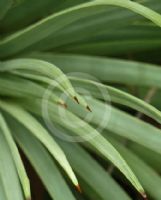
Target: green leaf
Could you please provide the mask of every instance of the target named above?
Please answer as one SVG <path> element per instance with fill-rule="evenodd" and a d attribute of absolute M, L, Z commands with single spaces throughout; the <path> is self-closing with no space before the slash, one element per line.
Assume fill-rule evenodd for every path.
<path fill-rule="evenodd" d="M 0 77 L 0 94 L 3 96 L 13 97 L 20 98 L 26 98 L 30 97 L 45 98 L 45 92 L 46 92 L 45 88 L 29 80 L 20 78 L 21 77 L 14 76 L 9 74 L 3 74 L 3 77 Z M 57 96 L 53 93 L 52 92 L 49 98 L 53 103 L 64 105 L 64 101 Z"/>
<path fill-rule="evenodd" d="M 15 104 L 9 103 L 2 101 L 0 101 L 0 107 L 11 115 L 27 128 L 37 139 L 41 141 L 41 142 L 49 151 L 52 155 L 58 162 L 66 172 L 71 180 L 76 187 L 78 187 L 78 182 L 73 171 L 70 166 L 63 151 L 62 150 L 52 137 L 51 137 L 46 129 L 30 114 L 19 106 Z"/>
<path fill-rule="evenodd" d="M 138 3 L 127 0 L 96 0 L 82 4 L 73 7 L 56 13 L 28 27 L 27 28 L 15 33 L 14 34 L 3 39 L 0 43 L 0 57 L 3 58 L 15 54 L 37 42 L 49 36 L 69 24 L 82 18 L 83 17 L 87 16 L 91 16 L 103 10 L 105 11 L 109 5 L 112 6 L 117 6 L 125 8 L 144 16 L 153 22 L 157 25 L 161 27 L 161 15 L 160 15 L 156 12 L 139 4 Z"/>
<path fill-rule="evenodd" d="M 161 71 L 160 67 L 156 65 L 138 62 L 131 61 L 127 61 L 119 59 L 102 58 L 90 56 L 73 55 L 61 54 L 36 53 L 30 56 L 33 57 L 46 60 L 47 61 L 53 63 L 57 66 L 62 69 L 64 73 L 74 72 L 78 72 L 85 73 L 92 75 L 100 81 L 108 81 L 112 83 L 122 83 L 131 85 L 144 86 L 154 86 L 160 88 L 161 86 Z"/>
<path fill-rule="evenodd" d="M 58 169 L 55 163 L 48 152 L 38 140 L 26 129 L 21 125 L 16 122 L 12 117 L 7 116 L 7 118 L 9 122 L 9 126 L 11 127 L 13 135 L 16 140 L 25 154 L 28 158 L 44 184 L 47 190 L 51 196 L 54 200 L 67 200 L 65 199 L 71 200 L 75 200 L 74 196 L 72 194 L 63 178 Z"/>
<path fill-rule="evenodd" d="M 120 90 L 113 87 L 102 84 L 95 81 L 84 79 L 79 78 L 75 77 L 70 77 L 70 79 L 75 87 L 75 88 L 80 87 L 84 89 L 86 89 L 87 92 L 83 92 L 82 91 L 83 95 L 88 95 L 88 93 L 94 97 L 99 99 L 104 100 L 108 102 L 112 101 L 112 102 L 127 106 L 138 111 L 143 113 L 152 118 L 158 122 L 161 123 L 161 112 L 155 108 L 155 107 L 136 97 Z"/>
<path fill-rule="evenodd" d="M 4 62 L 1 62 L 0 69 L 1 72 L 8 72 L 19 75 L 20 76 L 25 77 L 25 73 L 23 72 L 27 71 L 26 77 L 30 78 L 31 79 L 38 80 L 44 83 L 44 82 L 49 81 L 47 82 L 51 84 L 48 86 L 53 86 L 54 88 L 58 88 L 64 93 L 79 103 L 86 108 L 88 108 L 88 106 L 86 102 L 80 95 L 76 93 L 73 87 L 67 77 L 63 74 L 61 70 L 54 65 L 44 61 L 33 59 L 17 59 L 13 60 Z M 55 96 L 56 101 L 61 103 L 63 106 L 64 102 L 60 102 L 61 100 Z M 45 92 L 44 90 L 44 94 L 45 96 Z"/>
<path fill-rule="evenodd" d="M 96 161 L 84 150 L 79 145 L 71 143 L 64 142 L 62 141 L 58 141 L 60 145 L 66 153 L 69 160 L 73 168 L 79 176 L 90 187 L 95 191 L 99 198 L 103 200 L 107 200 L 108 195 L 108 199 L 112 199 L 115 200 L 119 199 L 130 200 L 130 199 L 127 195 L 120 187 Z M 85 188 L 83 183 L 81 186 L 83 188 L 83 192 L 85 191 L 86 193 L 86 186 Z M 64 134 L 65 132 L 67 130 L 64 130 Z"/>
<path fill-rule="evenodd" d="M 132 151 L 137 155 L 145 162 L 154 169 L 159 172 L 161 171 L 161 156 L 160 154 L 153 151 L 149 149 L 135 143 L 130 143 L 129 148 Z"/>
<path fill-rule="evenodd" d="M 5 200 L 6 200 L 5 192 L 3 186 L 3 184 L 0 176 L 0 199 Z"/>
<path fill-rule="evenodd" d="M 127 178 L 140 193 L 145 193 L 142 191 L 144 191 L 142 187 L 133 173 L 124 160 L 111 144 L 103 137 L 100 134 L 97 130 L 93 128 L 87 123 L 76 116 L 70 112 L 66 110 L 68 118 L 69 121 L 73 122 L 79 126 L 73 127 L 74 126 L 69 126 L 67 122 L 66 123 L 67 118 L 63 115 L 59 116 L 57 112 L 57 108 L 53 105 L 50 102 L 46 101 L 46 105 L 48 106 L 48 114 L 50 118 L 50 119 L 71 131 L 84 140 L 88 140 L 89 143 L 94 147 L 103 155 L 118 167 L 118 168 Z M 24 102 L 18 102 L 20 103 L 27 108 L 31 112 L 41 115 L 41 110 L 40 112 L 41 105 L 41 101 L 39 100 L 33 102 L 32 100 L 24 100 Z M 92 133 L 95 137 L 91 138 L 90 134 Z M 31 101 L 32 103 L 33 108 L 31 110 Z M 78 125 L 82 124 L 81 125 L 81 126 Z"/>
<path fill-rule="evenodd" d="M 13 139 L 10 131 L 1 113 L 0 114 L 0 126 L 3 133 L 10 149 L 10 152 L 14 161 L 16 169 L 20 179 L 23 189 L 26 200 L 31 199 L 30 185 L 27 174 L 22 161 L 17 147 Z"/>
<path fill-rule="evenodd" d="M 140 22 L 142 18 L 134 13 L 124 9 L 110 7 L 105 11 L 92 16 L 81 19 L 78 21 L 67 26 L 61 30 L 56 33 L 37 43 L 28 48 L 28 51 L 42 51 L 51 50 L 55 52 L 69 52 L 87 54 L 105 55 L 118 54 L 128 53 L 129 51 L 136 50 L 145 49 L 145 50 L 158 47 L 160 44 L 160 28 L 152 25 L 147 25 Z M 157 2 L 151 4 L 147 6 L 153 7 L 154 5 L 157 6 L 158 10 L 161 10 L 161 4 Z M 126 46 L 118 46 L 121 44 L 126 44 Z M 138 25 L 135 25 L 137 20 Z M 106 52 L 102 50 L 105 48 Z M 115 48 L 117 45 L 117 49 Z"/>
<path fill-rule="evenodd" d="M 10 8 L 11 8 L 12 4 L 12 0 L 0 0 L 0 20 L 2 20 L 2 19 Z"/>
<path fill-rule="evenodd" d="M 14 59 L 16 60 L 4 61 L 6 62 L 1 62 L 0 67 L 0 71 L 3 72 L 9 72 L 11 73 L 15 71 L 13 70 L 18 70 L 22 71 L 22 72 L 26 70 L 34 74 L 39 74 L 47 77 L 53 79 L 51 80 L 55 83 L 55 87 L 57 86 L 65 92 L 73 97 L 75 96 L 75 92 L 71 84 L 66 77 L 59 68 L 52 64 L 41 60 L 33 59 Z"/>
<path fill-rule="evenodd" d="M 161 187 L 161 179 L 160 175 L 145 163 L 137 156 L 125 147 L 117 142 L 117 141 L 113 139 L 108 136 L 108 133 L 104 133 L 103 135 L 111 142 L 120 153 L 125 159 L 138 178 L 141 183 L 147 192 L 150 196 L 157 200 L 160 200 L 161 198 L 161 192 L 159 188 Z"/>
<path fill-rule="evenodd" d="M 5 196 L 5 200 L 11 200 L 15 199 L 18 200 L 22 200 L 24 199 L 23 196 L 20 183 L 18 177 L 17 173 L 12 157 L 10 150 L 3 134 L 2 135 L 2 130 L 0 129 L 1 134 L 0 135 L 0 180 L 2 184 L 0 187 L 2 187 L 2 190 L 4 190 Z"/>
<path fill-rule="evenodd" d="M 71 45 L 54 49 L 53 50 L 53 51 L 65 53 L 76 54 L 83 54 L 99 56 L 115 56 L 119 55 L 120 56 L 127 55 L 129 52 L 134 53 L 138 53 L 145 51 L 147 52 L 151 50 L 154 51 L 154 50 L 159 48 L 161 44 L 161 39 L 156 37 L 148 39 L 145 38 L 143 39 L 140 38 L 136 40 L 135 38 L 131 39 L 119 40 L 118 37 L 114 40 L 104 41 L 101 40 L 97 42 L 93 42 L 89 43 L 85 41 L 79 44 Z M 116 29 L 117 30 L 112 30 L 119 34 L 118 30 Z"/>
<path fill-rule="evenodd" d="M 39 0 L 39 3 L 37 3 L 37 0 L 13 0 L 18 3 L 11 9 L 9 11 L 1 23 L 0 28 L 6 33 L 10 33 L 23 28 L 33 23 L 33 22 L 37 22 L 37 21 L 42 19 L 42 18 L 47 16 L 50 15 L 50 14 L 70 6 L 73 5 L 77 4 L 84 1 L 84 0 L 71 1 L 58 0 L 60 1 L 54 0 Z"/>
<path fill-rule="evenodd" d="M 161 130 L 149 124 L 142 121 L 141 120 L 115 108 L 111 107 L 111 112 L 110 117 L 107 123 L 103 128 L 108 130 L 115 134 L 133 141 L 146 147 L 160 154 L 161 154 Z M 93 108 L 94 106 L 92 121 L 91 119 L 91 123 L 95 124 L 99 124 L 101 127 L 100 119 L 102 119 L 102 114 L 105 118 L 109 116 L 109 115 L 105 110 L 107 106 L 99 101 L 92 99 L 88 99 L 88 101 Z"/>

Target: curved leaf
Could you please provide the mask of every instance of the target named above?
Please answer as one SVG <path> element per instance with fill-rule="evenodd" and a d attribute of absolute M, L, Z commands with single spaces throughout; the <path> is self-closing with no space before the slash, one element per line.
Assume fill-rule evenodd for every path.
<path fill-rule="evenodd" d="M 68 120 L 75 123 L 76 124 L 82 124 L 83 126 L 79 127 L 81 126 L 76 127 L 70 126 L 66 122 L 66 118 L 63 116 L 60 117 L 58 113 L 57 114 L 57 110 L 50 102 L 46 101 L 47 106 L 48 104 L 48 109 L 49 115 L 53 121 L 53 122 L 57 122 L 57 123 L 71 131 L 83 139 L 87 140 L 88 138 L 88 142 L 95 148 L 103 155 L 118 167 L 118 168 L 127 178 L 139 192 L 143 194 L 144 192 L 143 188 L 142 187 L 133 173 L 124 160 L 111 144 L 103 137 L 100 134 L 97 130 L 93 128 L 87 123 L 68 111 L 66 111 L 68 114 Z M 31 102 L 33 106 L 33 101 L 29 100 L 23 100 L 25 101 L 20 103 L 24 106 L 29 110 L 37 114 L 41 115 L 41 110 L 40 112 L 41 105 L 41 101 L 37 99 L 37 101 L 34 101 L 34 107 L 35 108 L 31 109 Z M 96 137 L 92 138 L 91 137 L 87 135 L 87 133 L 90 135 L 91 132 Z M 89 137 L 90 137 L 90 141 L 89 138 Z"/>
<path fill-rule="evenodd" d="M 138 178 L 144 187 L 148 194 L 152 197 L 157 200 L 160 200 L 161 198 L 161 192 L 159 188 L 161 187 L 161 177 L 150 167 L 145 163 L 136 155 L 129 150 L 117 141 L 107 135 L 109 134 L 105 132 L 103 134 L 115 147 L 125 159 Z"/>
<path fill-rule="evenodd" d="M 20 200 L 24 200 L 22 192 L 21 187 L 17 173 L 12 157 L 9 147 L 7 143 L 3 134 L 1 133 L 0 136 L 0 180 L 2 184 L 0 187 L 2 187 L 2 189 L 4 189 L 5 196 L 5 200 L 14 200 L 12 199 Z M 9 166 L 9 171 L 8 169 Z M 1 128 L 0 131 L 1 132 Z"/>
<path fill-rule="evenodd" d="M 75 199 L 68 187 L 57 167 L 55 162 L 53 160 L 48 152 L 44 147 L 34 136 L 29 133 L 30 132 L 10 117 L 6 116 L 9 121 L 9 126 L 11 127 L 13 134 L 14 137 L 30 161 L 36 171 L 44 184 L 47 190 L 51 196 L 54 200 L 67 200 L 65 199 L 71 200 L 75 200 Z"/>
<path fill-rule="evenodd" d="M 5 74 L 4 73 L 3 77 L 0 77 L 0 94 L 3 96 L 21 98 L 19 97 L 27 98 L 31 96 L 32 97 L 43 98 L 45 93 L 45 88 L 42 87 L 42 86 L 35 83 L 26 79 L 22 79 L 22 78 L 11 75 Z M 50 98 L 51 101 L 57 104 L 65 105 L 64 101 L 57 96 L 53 93 L 51 93 Z"/>
<path fill-rule="evenodd" d="M 115 83 L 122 83 L 131 85 L 144 86 L 154 86 L 160 88 L 161 88 L 161 71 L 160 67 L 156 65 L 138 62 L 131 61 L 127 61 L 119 59 L 102 58 L 90 56 L 73 55 L 63 54 L 41 53 L 36 53 L 28 56 L 46 60 L 49 62 L 56 64 L 58 67 L 62 69 L 64 73 L 74 72 L 78 72 L 85 73 L 92 75 L 98 79 L 100 81 L 107 81 Z"/>
<path fill-rule="evenodd" d="M 144 16 L 145 17 L 152 21 L 156 24 L 161 27 L 161 15 L 160 15 L 156 12 L 139 4 L 138 3 L 127 0 L 95 0 L 90 2 L 89 2 L 72 7 L 73 8 L 66 9 L 50 16 L 30 26 L 25 29 L 5 38 L 0 42 L 0 57 L 3 58 L 7 56 L 9 56 L 19 52 L 27 47 L 47 37 L 71 23 L 86 16 L 90 16 L 97 13 L 101 10 L 105 10 L 107 9 L 106 7 L 110 5 L 122 7 L 130 10 Z"/>
<path fill-rule="evenodd" d="M 1 62 L 0 65 L 0 72 L 9 72 L 15 74 L 17 74 L 25 78 L 25 71 L 29 72 L 26 75 L 29 78 L 38 80 L 46 83 L 47 78 L 51 79 L 50 80 L 50 85 L 48 86 L 53 86 L 54 88 L 58 88 L 57 87 L 66 94 L 72 98 L 83 106 L 87 108 L 88 108 L 88 106 L 86 102 L 80 95 L 76 93 L 73 87 L 67 77 L 63 74 L 61 70 L 54 65 L 47 62 L 41 60 L 31 59 L 25 59 L 21 58 L 23 59 L 17 59 L 4 62 Z M 59 102 L 58 98 L 55 96 L 54 98 Z"/>
<path fill-rule="evenodd" d="M 122 190 L 120 190 L 120 187 L 116 183 L 100 165 L 82 148 L 77 144 L 70 143 L 59 141 L 58 141 L 61 147 L 64 149 L 71 164 L 79 176 L 95 191 L 100 199 L 104 200 L 111 199 L 115 200 L 119 199 L 130 200 L 130 197 Z M 84 183 L 82 186 L 86 193 L 86 187 L 83 187 Z"/>
<path fill-rule="evenodd" d="M 109 119 L 105 127 L 104 128 L 111 131 L 114 134 L 121 135 L 119 136 L 124 137 L 135 142 L 144 146 L 160 154 L 161 154 L 161 130 L 130 115 L 126 113 L 115 108 L 111 107 L 111 114 Z M 104 104 L 99 101 L 92 99 L 88 99 L 88 100 L 91 105 L 91 106 L 95 108 L 93 111 L 93 116 L 92 120 L 91 120 L 93 124 L 98 124 L 101 126 L 100 120 L 102 117 L 102 113 L 104 113 L 105 118 L 107 114 L 103 111 L 105 111 L 105 104 Z"/>
<path fill-rule="evenodd" d="M 143 113 L 152 118 L 158 122 L 161 123 L 161 112 L 155 108 L 155 107 L 136 97 L 120 90 L 113 87 L 102 84 L 95 81 L 78 78 L 74 77 L 70 77 L 70 79 L 75 87 L 80 87 L 85 89 L 90 92 L 89 93 L 96 98 L 109 101 L 109 102 L 112 101 L 112 102 L 127 106 L 136 110 Z M 87 94 L 84 91 L 84 95 L 89 95 L 87 91 Z M 101 91 L 102 93 L 99 92 Z"/>
<path fill-rule="evenodd" d="M 22 109 L 22 108 L 15 104 L 9 103 L 2 101 L 0 101 L 0 107 L 11 115 L 27 128 L 29 130 L 30 130 L 33 135 L 44 144 L 49 151 L 62 167 L 65 170 L 69 177 L 72 181 L 75 186 L 78 187 L 78 182 L 73 171 L 70 166 L 63 151 L 62 150 L 52 137 L 51 137 L 46 129 L 30 114 L 26 111 Z"/>
<path fill-rule="evenodd" d="M 2 62 L 1 61 L 0 68 L 0 72 L 8 72 L 12 73 L 12 70 L 14 73 L 14 70 L 22 70 L 22 72 L 26 70 L 33 73 L 34 74 L 38 74 L 43 75 L 47 77 L 52 79 L 53 82 L 56 82 L 55 85 L 56 86 L 63 90 L 65 92 L 73 97 L 75 96 L 75 92 L 71 84 L 66 77 L 59 68 L 50 63 L 41 60 L 33 59 L 25 59 L 21 58 L 23 59 L 18 59 Z"/>
<path fill-rule="evenodd" d="M 10 131 L 1 113 L 0 114 L 0 126 L 3 133 L 10 149 L 10 151 L 12 155 L 13 161 L 14 159 L 15 166 L 17 170 L 19 176 L 23 189 L 26 200 L 31 199 L 31 195 L 30 186 L 29 180 L 25 169 L 22 161 L 17 147 L 14 141 Z"/>

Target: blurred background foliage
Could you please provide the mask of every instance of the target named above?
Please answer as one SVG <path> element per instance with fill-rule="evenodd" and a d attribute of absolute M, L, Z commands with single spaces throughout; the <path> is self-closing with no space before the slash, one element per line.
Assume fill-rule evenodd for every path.
<path fill-rule="evenodd" d="M 77 72 L 87 73 L 94 76 L 105 85 L 112 86 L 113 89 L 107 88 L 112 96 L 113 115 L 108 127 L 101 133 L 106 140 L 111 142 L 126 161 L 144 188 L 150 200 L 161 200 L 161 179 L 160 175 L 161 171 L 161 133 L 160 129 L 161 115 L 161 71 L 160 67 L 161 61 L 161 28 L 143 16 L 119 6 L 97 6 L 93 8 L 83 8 L 77 15 L 77 10 L 73 12 L 69 10 L 75 6 L 90 2 L 86 0 L 0 0 L 0 55 L 1 61 L 6 62 L 11 59 L 20 58 L 34 58 L 43 60 L 54 64 L 61 69 L 64 73 Z M 17 144 L 31 183 L 32 200 L 47 200 L 51 199 L 58 200 L 63 200 L 68 198 L 68 200 L 118 200 L 143 199 L 135 190 L 122 174 L 104 156 L 100 154 L 99 150 L 85 144 L 69 144 L 55 139 L 67 156 L 68 160 L 77 176 L 83 192 L 79 193 L 74 187 L 63 171 L 53 160 L 47 149 L 32 134 L 24 133 L 28 131 L 7 113 L 2 111 L 11 130 L 12 130 L 14 139 Z M 16 102 L 35 116 L 40 114 L 38 111 L 39 107 L 31 101 L 25 101 L 23 97 L 35 95 L 30 93 L 23 94 L 24 90 L 23 85 L 21 91 L 22 99 L 15 95 L 16 91 L 11 85 L 15 80 L 1 73 L 0 78 L 1 99 L 16 98 Z M 89 101 L 93 109 L 96 116 L 90 124 L 94 127 L 98 124 L 98 120 L 104 110 L 104 102 L 100 103 Z M 145 6 L 161 14 L 161 0 L 136 0 L 135 2 Z M 87 87 L 96 99 L 102 100 L 89 82 L 86 84 L 73 79 L 69 77 L 73 85 L 77 85 L 81 87 Z M 3 79 L 11 80 L 11 84 L 6 89 L 3 85 Z M 74 108 L 71 112 L 75 113 L 77 116 L 82 117 L 79 108 Z M 54 20 L 50 22 L 50 16 L 58 15 Z M 126 93 L 118 93 L 112 90 L 117 89 Z M 28 79 L 38 84 L 43 85 L 29 77 Z M 68 134 L 67 127 L 64 127 L 64 132 Z M 69 13 L 62 15 L 67 8 Z M 2 194 L 2 199 L 11 200 L 9 196 L 4 199 Z M 3 91 L 4 87 L 9 93 Z M 126 96 L 128 94 L 134 95 L 130 97 Z M 1 141 L 5 140 L 2 135 Z M 45 126 L 41 120 L 41 125 Z M 0 189 L 0 194 L 4 193 Z M 21 81 L 19 85 L 21 89 Z M 60 183 L 56 181 L 60 179 Z M 56 180 L 54 174 L 56 174 Z"/>

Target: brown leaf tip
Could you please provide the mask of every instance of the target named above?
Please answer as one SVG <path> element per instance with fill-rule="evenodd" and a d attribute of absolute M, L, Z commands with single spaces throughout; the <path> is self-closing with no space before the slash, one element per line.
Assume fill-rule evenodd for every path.
<path fill-rule="evenodd" d="M 144 200 L 148 200 L 147 196 L 145 192 L 141 193 L 141 194 Z"/>
<path fill-rule="evenodd" d="M 63 108 L 67 109 L 67 104 L 66 103 L 58 102 L 58 105 L 62 106 Z"/>
<path fill-rule="evenodd" d="M 78 191 L 78 192 L 82 193 L 82 191 L 80 185 L 77 185 L 76 187 Z"/>
<path fill-rule="evenodd" d="M 93 112 L 92 111 L 89 106 L 86 106 L 86 108 L 89 112 Z"/>
<path fill-rule="evenodd" d="M 77 97 L 75 96 L 73 97 L 75 101 L 79 104 L 79 101 Z"/>

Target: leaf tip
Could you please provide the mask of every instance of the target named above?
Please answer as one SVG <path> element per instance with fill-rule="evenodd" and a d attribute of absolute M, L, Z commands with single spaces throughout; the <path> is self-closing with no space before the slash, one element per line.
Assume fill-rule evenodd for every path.
<path fill-rule="evenodd" d="M 80 185 L 78 185 L 80 184 L 76 185 L 77 190 L 81 193 L 82 193 L 82 191 Z"/>
<path fill-rule="evenodd" d="M 79 101 L 77 97 L 75 95 L 73 98 L 79 105 Z"/>
<path fill-rule="evenodd" d="M 86 108 L 89 112 L 93 112 L 92 111 L 88 105 L 87 104 Z"/>
<path fill-rule="evenodd" d="M 58 102 L 58 105 L 62 106 L 63 108 L 67 109 L 67 104 L 66 103 Z"/>
<path fill-rule="evenodd" d="M 141 195 L 142 196 L 144 200 L 148 200 L 148 198 L 145 192 L 142 192 Z"/>

